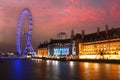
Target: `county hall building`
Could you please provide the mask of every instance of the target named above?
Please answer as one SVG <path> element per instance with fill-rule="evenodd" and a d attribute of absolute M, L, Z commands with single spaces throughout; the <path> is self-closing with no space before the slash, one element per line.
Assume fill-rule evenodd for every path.
<path fill-rule="evenodd" d="M 85 34 L 85 32 L 86 31 L 82 30 L 80 35 L 80 33 L 78 33 L 75 35 L 74 36 L 74 32 L 72 29 L 71 34 L 71 38 L 67 39 L 68 38 L 61 38 L 63 37 L 56 39 L 51 39 L 50 42 L 47 43 L 47 46 L 45 46 L 46 50 L 45 52 L 47 52 L 47 57 L 50 56 L 66 56 L 67 54 L 67 57 L 72 58 L 79 58 L 84 59 L 82 58 L 89 59 L 120 59 L 120 28 L 113 28 L 109 29 L 109 28 L 106 24 L 104 31 L 100 31 L 100 29 L 98 26 L 96 32 L 94 33 L 89 34 Z M 63 33 L 59 33 L 61 34 L 57 36 L 64 36 L 67 34 Z M 43 49 L 39 47 L 37 51 L 39 55 L 40 54 L 39 51 Z"/>

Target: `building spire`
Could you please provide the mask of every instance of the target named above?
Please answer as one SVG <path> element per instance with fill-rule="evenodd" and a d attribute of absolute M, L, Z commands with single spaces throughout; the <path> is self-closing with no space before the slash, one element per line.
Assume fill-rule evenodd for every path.
<path fill-rule="evenodd" d="M 74 30 L 72 28 L 71 33 L 71 37 L 73 40 L 74 34 Z"/>

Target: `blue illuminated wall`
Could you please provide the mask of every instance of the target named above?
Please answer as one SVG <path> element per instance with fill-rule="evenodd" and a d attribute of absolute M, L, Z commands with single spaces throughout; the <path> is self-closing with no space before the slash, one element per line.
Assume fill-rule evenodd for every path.
<path fill-rule="evenodd" d="M 61 47 L 59 48 L 54 48 L 54 55 L 68 55 L 69 53 L 69 48 L 67 47 Z"/>
<path fill-rule="evenodd" d="M 74 42 L 72 45 L 72 55 L 76 55 L 76 47 Z"/>
<path fill-rule="evenodd" d="M 50 47 L 48 47 L 48 56 L 50 56 Z"/>

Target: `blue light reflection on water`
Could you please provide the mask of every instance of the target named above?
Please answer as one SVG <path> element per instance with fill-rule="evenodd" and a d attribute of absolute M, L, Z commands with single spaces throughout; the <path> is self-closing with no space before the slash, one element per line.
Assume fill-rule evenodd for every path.
<path fill-rule="evenodd" d="M 21 59 L 17 59 L 13 61 L 12 69 L 13 71 L 11 73 L 11 78 L 14 80 L 22 80 L 22 63 Z"/>

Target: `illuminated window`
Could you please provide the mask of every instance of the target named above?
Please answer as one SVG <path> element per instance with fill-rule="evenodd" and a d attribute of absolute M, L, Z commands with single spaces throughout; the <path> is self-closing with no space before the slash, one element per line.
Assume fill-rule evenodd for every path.
<path fill-rule="evenodd" d="M 106 50 L 106 48 L 103 49 Z"/>
<path fill-rule="evenodd" d="M 116 49 L 116 47 L 113 48 Z"/>
<path fill-rule="evenodd" d="M 116 44 L 113 45 L 116 46 Z"/>
<path fill-rule="evenodd" d="M 105 43 L 104 46 L 105 48 Z"/>
<path fill-rule="evenodd" d="M 111 50 L 113 49 L 111 48 L 110 48 Z"/>

